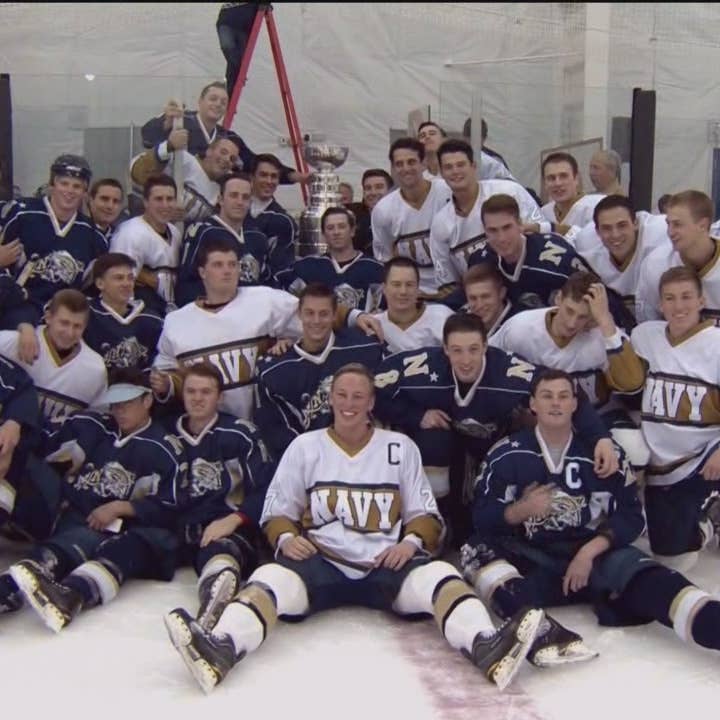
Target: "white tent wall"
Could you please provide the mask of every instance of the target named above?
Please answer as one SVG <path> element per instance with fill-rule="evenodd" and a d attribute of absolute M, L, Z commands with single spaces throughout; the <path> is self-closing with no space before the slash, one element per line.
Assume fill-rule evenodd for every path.
<path fill-rule="evenodd" d="M 607 87 L 587 88 L 587 6 L 583 3 L 359 3 L 355 4 L 275 3 L 274 12 L 302 131 L 323 133 L 331 140 L 349 145 L 352 151 L 340 174 L 359 190 L 360 173 L 369 166 L 387 167 L 388 129 L 405 127 L 409 110 L 429 104 L 432 116 L 455 131 L 470 114 L 470 93 L 482 94 L 482 112 L 490 127 L 488 144 L 503 153 L 520 181 L 538 188 L 538 161 L 541 148 L 584 139 L 588 98 L 607 96 L 604 124 L 607 147 L 612 116 L 629 116 L 632 86 L 658 90 L 655 195 L 689 186 L 709 189 L 712 148 L 707 140 L 707 121 L 720 114 L 720 87 L 716 80 L 720 9 L 715 5 L 613 4 L 610 19 Z M 15 182 L 27 193 L 45 181 L 50 159 L 62 151 L 83 151 L 83 128 L 140 125 L 174 96 L 193 106 L 201 85 L 224 76 L 225 63 L 218 46 L 215 25 L 219 3 L 152 4 L 114 3 L 92 4 L 0 3 L 3 40 L 0 50 L 1 70 L 11 75 L 13 105 Z M 267 36 L 262 32 L 234 126 L 253 150 L 273 152 L 292 164 L 292 152 L 278 142 L 287 132 Z M 297 208 L 301 194 L 294 188 L 284 190 L 280 199 Z"/>

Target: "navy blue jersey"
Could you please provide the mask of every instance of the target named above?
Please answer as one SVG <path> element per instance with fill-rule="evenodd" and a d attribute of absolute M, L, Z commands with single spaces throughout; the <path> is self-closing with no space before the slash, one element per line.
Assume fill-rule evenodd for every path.
<path fill-rule="evenodd" d="M 0 355 L 0 425 L 7 420 L 12 420 L 23 426 L 23 429 L 37 429 L 40 424 L 39 398 L 32 379 L 24 369 L 12 361 Z"/>
<path fill-rule="evenodd" d="M 148 370 L 151 366 L 157 351 L 157 343 L 162 330 L 163 321 L 160 316 L 147 310 L 143 302 L 138 300 L 129 306 L 126 314 L 122 316 L 103 303 L 101 299 L 97 298 L 90 301 L 90 312 L 88 324 L 84 334 L 85 343 L 102 357 L 108 370 L 112 368 L 136 368 L 143 371 Z"/>
<path fill-rule="evenodd" d="M 240 269 L 239 285 L 271 284 L 272 277 L 268 263 L 268 244 L 266 236 L 261 232 L 253 219 L 247 216 L 243 224 L 242 236 L 237 233 L 214 214 L 209 220 L 191 224 L 186 231 L 183 242 L 175 289 L 175 299 L 178 306 L 182 306 L 204 295 L 205 290 L 197 268 L 198 253 L 203 243 L 217 239 L 229 240 L 235 244 L 238 250 Z"/>
<path fill-rule="evenodd" d="M 489 346 L 485 354 L 485 364 L 478 379 L 472 384 L 458 383 L 442 348 L 426 348 L 394 354 L 385 359 L 377 369 L 375 378 L 376 392 L 375 414 L 382 420 L 408 432 L 418 428 L 425 412 L 430 409 L 441 409 L 450 415 L 453 429 L 466 438 L 466 448 L 476 457 L 482 457 L 492 445 L 510 431 L 517 411 L 528 407 L 532 377 L 540 368 L 517 356 Z M 602 421 L 585 397 L 581 393 L 574 420 L 578 428 L 595 440 L 609 436 Z"/>
<path fill-rule="evenodd" d="M 311 354 L 304 351 L 298 342 L 282 357 L 266 356 L 258 362 L 256 369 L 257 378 L 254 419 L 271 450 L 278 458 L 296 436 L 307 431 L 328 427 L 331 423 L 332 417 L 329 402 L 329 391 L 333 375 L 339 368 L 351 362 L 363 363 L 371 372 L 380 364 L 382 356 L 382 346 L 374 339 L 355 329 L 347 329 L 331 335 L 327 345 L 320 354 Z"/>
<path fill-rule="evenodd" d="M 256 223 L 259 230 L 267 237 L 268 245 L 270 272 L 274 275 L 292 266 L 295 261 L 295 255 L 297 228 L 294 220 L 276 200 L 272 199 L 269 205 L 256 215 L 252 216 Z"/>
<path fill-rule="evenodd" d="M 306 285 L 312 282 L 320 282 L 333 289 L 339 305 L 350 310 L 359 309 L 365 312 L 374 312 L 378 310 L 382 299 L 383 265 L 379 262 L 358 252 L 353 259 L 341 265 L 328 254 L 304 257 L 296 261 L 293 266 L 277 275 L 278 285 L 294 294 L 299 294 Z"/>
<path fill-rule="evenodd" d="M 505 279 L 510 300 L 514 303 L 520 303 L 527 307 L 542 307 L 554 304 L 553 294 L 562 287 L 569 276 L 578 271 L 591 271 L 590 266 L 562 236 L 554 233 L 545 234 L 533 233 L 525 236 L 524 249 L 518 262 L 514 265 L 510 265 L 493 251 L 489 244 L 474 252 L 468 260 L 468 267 L 486 262 L 497 266 Z"/>
<path fill-rule="evenodd" d="M 12 270 L 18 282 L 27 290 L 29 300 L 41 309 L 57 291 L 66 288 L 80 289 L 94 260 L 100 255 L 108 251 L 107 241 L 90 220 L 78 212 L 62 227 L 57 219 L 48 199 L 44 197 L 19 200 L 4 206 L 0 218 L 0 223 L 5 245 L 19 238 L 22 242 L 25 251 Z"/>
<path fill-rule="evenodd" d="M 620 448 L 616 447 L 620 457 L 620 470 L 608 478 L 598 478 L 593 467 L 593 446 L 574 434 L 556 464 L 539 431 L 535 430 L 522 430 L 503 439 L 491 449 L 481 467 L 476 483 L 473 510 L 473 522 L 476 531 L 483 537 L 518 534 L 530 543 L 545 545 L 555 542 L 585 542 L 598 535 L 606 536 L 614 548 L 631 544 L 641 533 L 645 524 L 632 470 Z M 518 526 L 509 525 L 504 518 L 505 508 L 520 499 L 525 489 L 533 483 L 554 485 L 551 513 L 545 518 L 531 517 Z"/>
<path fill-rule="evenodd" d="M 113 419 L 96 413 L 77 414 L 68 418 L 59 430 L 50 437 L 46 449 L 47 461 L 59 463 L 71 461 L 72 467 L 63 488 L 63 495 L 73 508 L 86 516 L 95 508 L 114 500 L 131 501 L 135 512 L 135 519 L 139 524 L 174 528 L 177 510 L 184 504 L 187 493 L 186 463 L 182 445 L 158 423 L 150 421 L 138 431 L 126 436 L 120 436 Z"/>
<path fill-rule="evenodd" d="M 266 492 L 273 475 L 275 466 L 256 427 L 251 423 L 225 413 L 221 413 L 196 436 L 190 433 L 186 415 L 177 419 L 175 425 L 175 436 L 183 446 L 187 464 L 189 500 L 179 519 L 183 537 L 201 537 L 203 528 L 214 520 L 222 518 L 233 512 L 240 512 L 255 524 L 259 524 Z"/>

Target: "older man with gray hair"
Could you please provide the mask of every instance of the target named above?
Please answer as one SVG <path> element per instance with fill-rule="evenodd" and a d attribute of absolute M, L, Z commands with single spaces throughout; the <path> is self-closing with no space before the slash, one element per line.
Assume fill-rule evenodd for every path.
<path fill-rule="evenodd" d="M 621 174 L 622 158 L 615 150 L 599 150 L 592 155 L 589 166 L 589 174 L 591 181 L 597 192 L 606 195 L 617 194 L 624 195 L 626 194 L 621 185 Z"/>

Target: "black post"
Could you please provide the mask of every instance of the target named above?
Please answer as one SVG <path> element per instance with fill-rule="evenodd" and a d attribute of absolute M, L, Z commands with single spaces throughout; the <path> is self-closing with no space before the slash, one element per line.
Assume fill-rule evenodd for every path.
<path fill-rule="evenodd" d="M 10 85 L 10 75 L 3 72 L 0 76 L 0 200 L 9 200 L 13 198 L 13 161 L 12 128 L 12 115 Z"/>
<path fill-rule="evenodd" d="M 655 91 L 647 91 L 634 87 L 631 124 L 630 173 L 629 196 L 636 210 L 652 211 L 652 195 L 654 160 L 655 128 L 656 96 Z"/>

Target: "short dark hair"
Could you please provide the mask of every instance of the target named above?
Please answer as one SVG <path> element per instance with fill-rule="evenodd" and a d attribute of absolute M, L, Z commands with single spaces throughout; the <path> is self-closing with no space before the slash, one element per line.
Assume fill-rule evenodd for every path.
<path fill-rule="evenodd" d="M 503 193 L 499 193 L 489 197 L 481 206 L 481 218 L 484 224 L 487 214 L 506 213 L 512 215 L 519 223 L 520 219 L 520 211 L 519 206 L 515 198 L 509 195 Z"/>
<path fill-rule="evenodd" d="M 234 171 L 222 177 L 219 182 L 219 192 L 220 196 L 224 196 L 226 185 L 233 180 L 242 180 L 252 185 L 252 179 L 249 173 L 242 171 Z"/>
<path fill-rule="evenodd" d="M 547 165 L 551 163 L 564 162 L 569 163 L 573 171 L 573 176 L 578 176 L 579 168 L 576 158 L 568 152 L 555 152 L 550 154 L 542 161 L 541 168 L 541 174 L 544 178 L 545 169 Z"/>
<path fill-rule="evenodd" d="M 714 213 L 714 204 L 711 198 L 703 192 L 696 190 L 687 190 L 672 195 L 667 202 L 667 209 L 680 205 L 686 206 L 689 210 L 694 222 L 698 222 L 704 219 L 708 219 L 708 225 L 712 224 Z"/>
<path fill-rule="evenodd" d="M 196 263 L 197 267 L 204 267 L 207 263 L 210 254 L 214 252 L 220 252 L 224 253 L 233 252 L 239 260 L 239 254 L 237 242 L 229 237 L 216 237 L 203 242 L 198 250 Z"/>
<path fill-rule="evenodd" d="M 360 375 L 366 379 L 371 389 L 371 392 L 374 396 L 375 390 L 375 375 L 364 365 L 361 363 L 353 362 L 342 366 L 334 374 L 331 383 L 331 390 L 333 389 L 337 380 L 344 375 L 351 374 Z"/>
<path fill-rule="evenodd" d="M 442 164 L 442 159 L 443 155 L 453 153 L 462 153 L 466 155 L 471 164 L 474 160 L 474 152 L 470 144 L 463 140 L 451 138 L 444 141 L 440 146 L 437 153 L 439 163 Z"/>
<path fill-rule="evenodd" d="M 111 269 L 118 267 L 128 267 L 135 269 L 137 265 L 135 260 L 131 257 L 123 253 L 109 252 L 101 255 L 96 259 L 93 265 L 93 281 L 100 279 Z"/>
<path fill-rule="evenodd" d="M 658 287 L 661 296 L 664 285 L 665 286 L 672 283 L 681 282 L 690 282 L 694 284 L 697 290 L 699 295 L 703 295 L 703 290 L 701 278 L 695 269 L 684 265 L 671 268 L 665 271 L 660 278 Z"/>
<path fill-rule="evenodd" d="M 463 277 L 463 286 L 466 287 L 472 284 L 480 282 L 491 281 L 499 288 L 505 287 L 504 279 L 497 266 L 486 262 L 482 262 L 468 268 Z"/>
<path fill-rule="evenodd" d="M 414 270 L 419 285 L 420 277 L 418 264 L 411 258 L 403 256 L 396 256 L 385 262 L 383 274 L 383 283 L 387 282 L 389 276 L 392 269 L 397 267 L 402 268 L 409 268 Z"/>
<path fill-rule="evenodd" d="M 95 197 L 101 187 L 106 186 L 113 187 L 120 190 L 121 194 L 121 199 L 124 195 L 124 189 L 121 183 L 116 178 L 102 178 L 95 181 L 90 188 L 89 193 L 91 199 Z"/>
<path fill-rule="evenodd" d="M 282 172 L 283 166 L 280 160 L 275 155 L 268 153 L 255 155 L 251 165 L 251 173 L 254 175 L 257 171 L 260 164 L 263 163 L 270 164 L 280 173 Z"/>
<path fill-rule="evenodd" d="M 566 371 L 554 368 L 544 368 L 536 371 L 531 381 L 530 388 L 530 395 L 535 396 L 539 386 L 543 382 L 548 382 L 561 379 L 567 381 L 570 385 L 572 390 L 573 396 L 577 396 L 577 391 L 574 378 Z"/>
<path fill-rule="evenodd" d="M 223 377 L 219 369 L 214 365 L 208 361 L 202 361 L 202 362 L 190 364 L 183 367 L 180 372 L 181 377 L 184 384 L 188 377 L 193 375 L 210 379 L 215 381 L 218 391 L 221 392 L 223 388 Z"/>
<path fill-rule="evenodd" d="M 447 137 L 447 133 L 438 123 L 431 120 L 427 120 L 422 122 L 418 127 L 417 132 L 418 136 L 422 129 L 428 126 L 432 126 L 436 127 L 439 131 L 442 137 Z"/>
<path fill-rule="evenodd" d="M 634 222 L 636 217 L 636 212 L 630 199 L 625 196 L 617 194 L 605 196 L 595 207 L 593 213 L 593 218 L 596 229 L 599 227 L 599 215 L 604 211 L 617 208 L 625 208 Z"/>
<path fill-rule="evenodd" d="M 319 282 L 310 282 L 300 292 L 298 295 L 299 300 L 298 307 L 302 307 L 305 299 L 310 297 L 315 298 L 326 298 L 330 300 L 334 311 L 337 306 L 337 298 L 333 290 L 326 284 Z"/>
<path fill-rule="evenodd" d="M 394 183 L 392 178 L 390 174 L 386 171 L 382 169 L 378 168 L 372 168 L 364 171 L 362 177 L 361 181 L 361 185 L 364 185 L 365 180 L 372 177 L 380 177 L 386 180 L 389 189 L 393 187 Z"/>
<path fill-rule="evenodd" d="M 78 290 L 70 288 L 66 288 L 56 292 L 50 300 L 47 306 L 46 311 L 51 314 L 56 313 L 62 306 L 73 313 L 83 313 L 87 316 L 89 313 L 89 302 L 86 296 Z"/>
<path fill-rule="evenodd" d="M 576 302 L 582 301 L 588 293 L 591 285 L 602 282 L 600 278 L 593 273 L 586 271 L 578 271 L 571 274 L 560 289 L 561 297 L 568 298 Z"/>
<path fill-rule="evenodd" d="M 399 149 L 405 149 L 413 151 L 417 153 L 421 161 L 423 161 L 425 157 L 425 147 L 420 141 L 415 138 L 408 137 L 404 137 L 396 140 L 391 144 L 388 156 L 391 164 L 393 163 L 394 152 Z"/>
<path fill-rule="evenodd" d="M 668 202 L 672 195 L 669 193 L 665 193 L 658 198 L 657 207 L 658 205 L 658 210 L 661 214 L 665 214 L 667 207 Z"/>
<path fill-rule="evenodd" d="M 131 384 L 150 389 L 149 380 L 149 374 L 142 371 L 135 367 L 112 367 L 108 373 L 108 386 L 119 384 Z"/>
<path fill-rule="evenodd" d="M 153 188 L 158 187 L 171 187 L 175 192 L 177 198 L 177 187 L 173 178 L 165 174 L 151 175 L 145 182 L 143 186 L 143 198 L 148 199 Z"/>
<path fill-rule="evenodd" d="M 225 82 L 221 81 L 214 81 L 204 86 L 201 91 L 200 95 L 200 99 L 204 98 L 209 91 L 214 88 L 220 89 L 228 93 L 228 90 Z"/>
<path fill-rule="evenodd" d="M 354 213 L 347 208 L 340 206 L 334 206 L 326 209 L 321 216 L 321 231 L 324 232 L 327 218 L 333 215 L 343 215 L 346 217 L 351 228 L 355 228 L 356 224 L 356 219 Z"/>
<path fill-rule="evenodd" d="M 456 313 L 449 316 L 445 322 L 443 329 L 443 343 L 447 345 L 449 337 L 452 333 L 469 333 L 474 332 L 480 334 L 484 343 L 487 343 L 487 330 L 483 322 L 478 316 L 468 313 Z"/>

